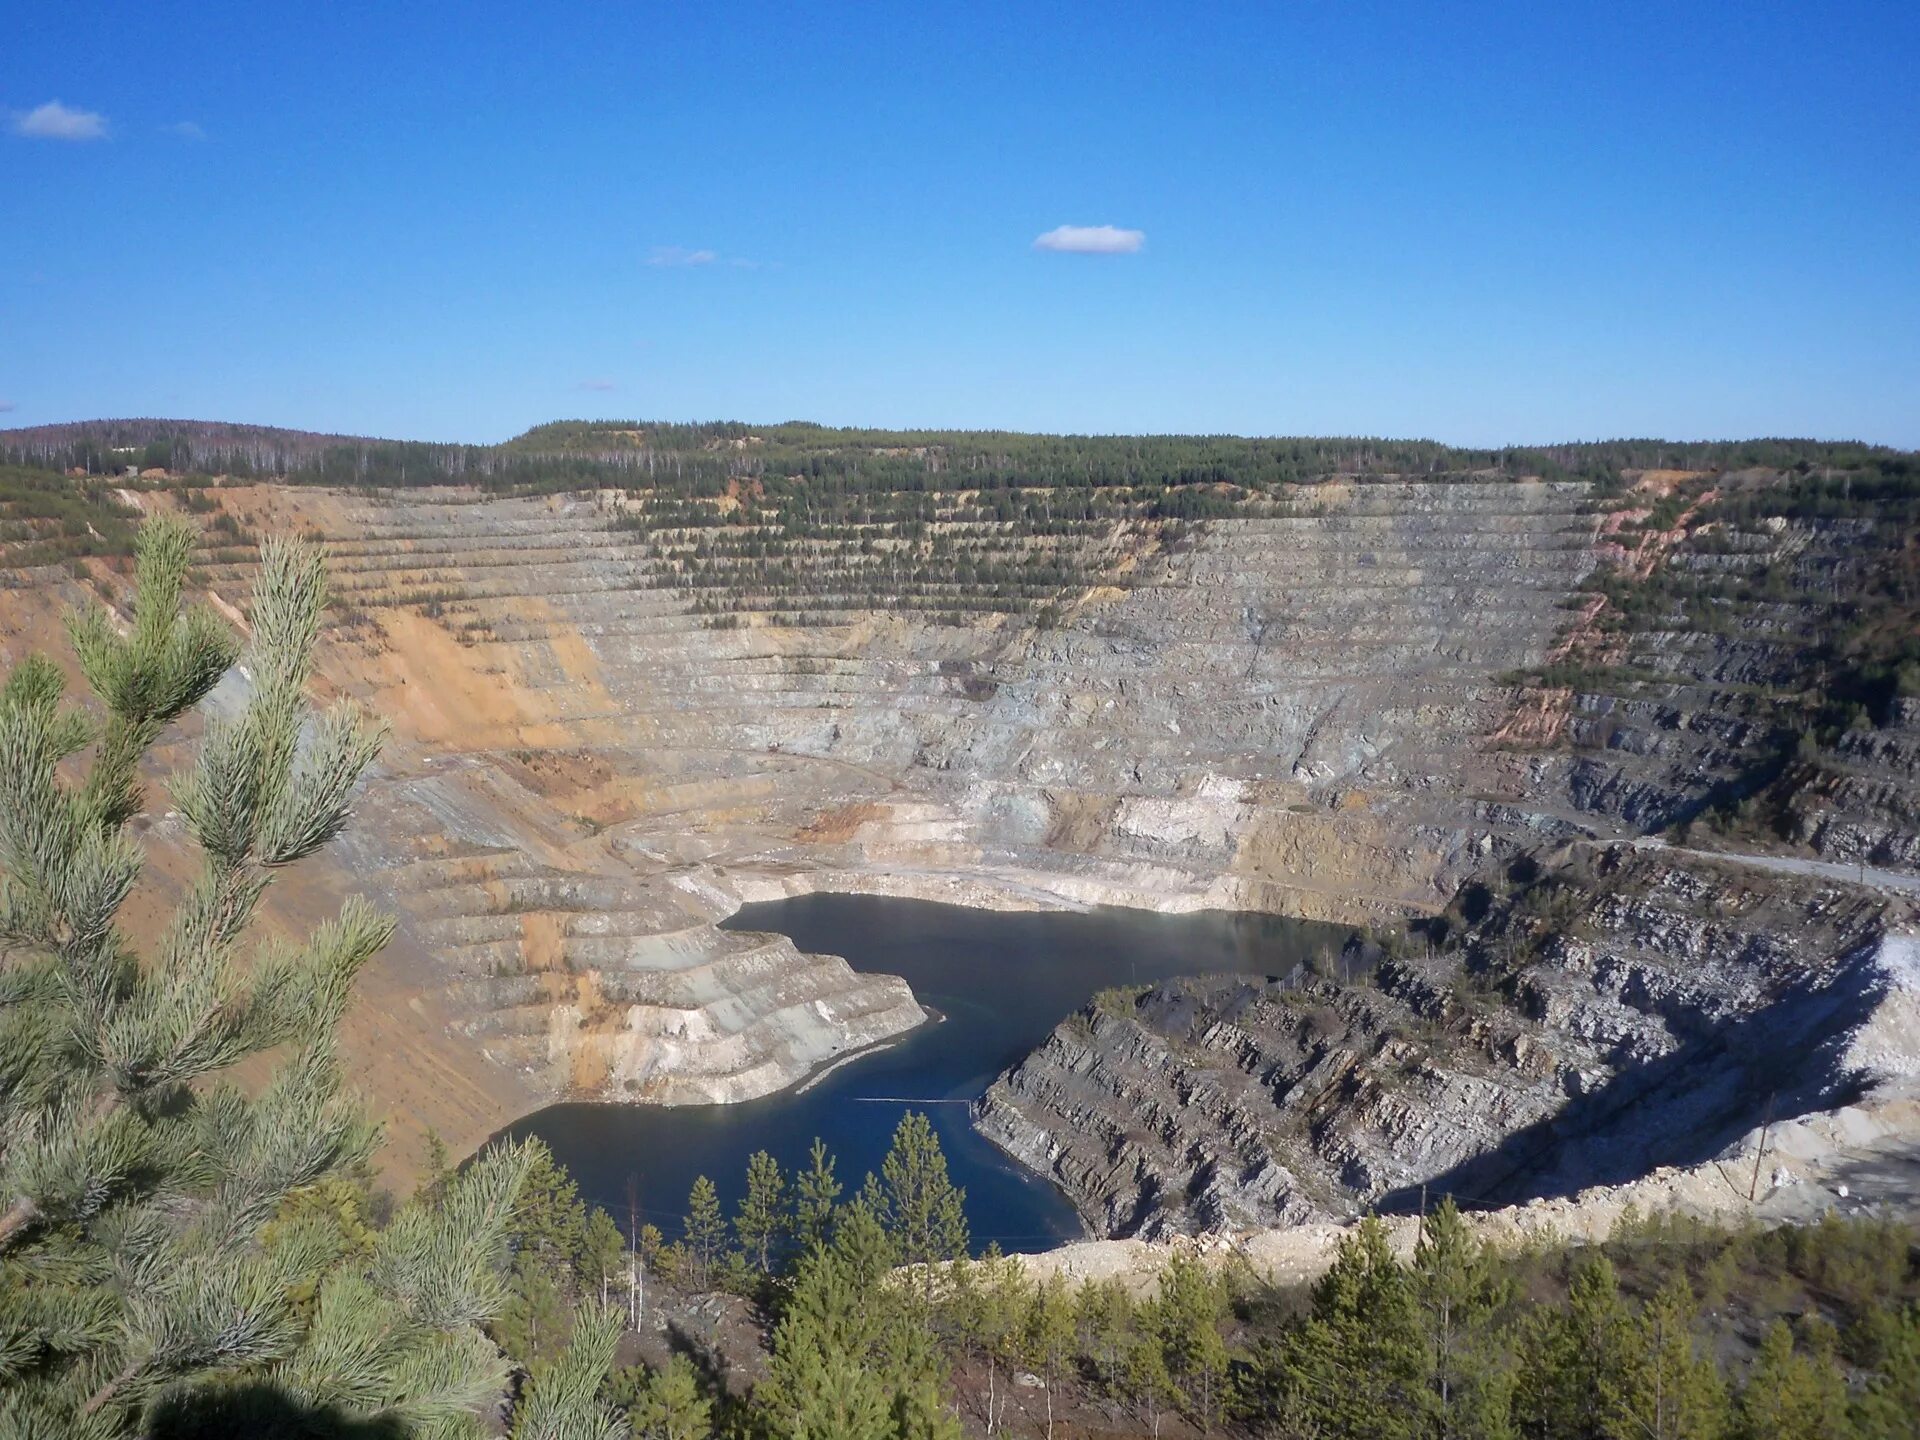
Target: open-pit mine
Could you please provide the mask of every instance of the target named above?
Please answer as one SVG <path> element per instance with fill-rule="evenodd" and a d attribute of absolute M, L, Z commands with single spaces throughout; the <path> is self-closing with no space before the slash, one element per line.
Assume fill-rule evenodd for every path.
<path fill-rule="evenodd" d="M 830 891 L 905 897 L 1000 911 L 1112 907 L 1259 912 L 1340 926 L 1320 951 L 1261 972 L 1130 982 L 1126 972 L 990 1083 L 969 1112 L 980 1134 L 1057 1187 L 1094 1235 L 1147 1238 L 1316 1224 L 1449 1192 L 1478 1207 L 1567 1202 L 1602 1188 L 1754 1208 L 1846 1195 L 1905 1205 L 1920 1195 L 1920 742 L 1912 458 L 1710 450 L 1409 458 L 1352 441 L 1278 474 L 1149 474 L 1084 501 L 1070 462 L 1006 461 L 988 487 L 943 439 L 820 431 L 809 449 L 739 428 L 535 438 L 497 471 L 352 479 L 299 450 L 240 466 L 208 436 L 189 462 L 103 483 L 72 461 L 76 437 L 149 445 L 154 432 L 11 432 L 18 461 L 68 471 L 106 513 L 187 511 L 206 536 L 196 578 L 209 604 L 238 621 L 260 535 L 287 531 L 323 541 L 336 593 L 317 688 L 367 701 L 393 728 L 342 844 L 273 893 L 276 921 L 293 931 L 358 891 L 399 916 L 399 935 L 364 980 L 344 1038 L 360 1086 L 392 1113 L 388 1165 L 417 1166 L 428 1130 L 465 1149 L 554 1102 L 693 1106 L 765 1098 L 928 1019 L 906 981 L 721 923 L 746 903 Z M 0 660 L 62 646 L 60 613 L 85 593 L 124 598 L 128 567 L 111 546 L 69 545 L 26 513 L 10 527 Z M 176 897 L 179 824 L 161 799 L 147 823 L 143 904 Z M 888 469 L 912 505 L 844 504 L 824 456 Z M 208 706 L 233 705 L 246 681 L 233 675 Z"/>

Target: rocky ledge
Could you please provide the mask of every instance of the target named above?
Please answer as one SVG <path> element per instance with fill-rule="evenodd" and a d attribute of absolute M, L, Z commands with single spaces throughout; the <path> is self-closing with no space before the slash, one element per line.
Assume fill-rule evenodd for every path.
<path fill-rule="evenodd" d="M 1005 1151 L 1059 1183 L 1097 1234 L 1119 1237 L 1248 1230 L 1346 1218 L 1366 1208 L 1409 1209 L 1443 1192 L 1475 1205 L 1509 1204 L 1623 1182 L 1663 1166 L 1703 1165 L 1755 1128 L 1831 1111 L 1920 1074 L 1920 949 L 1910 937 L 1920 922 L 1910 901 L 1856 887 L 1745 870 L 1740 864 L 1618 848 L 1471 883 L 1446 920 L 1419 930 L 1392 955 L 1358 943 L 1319 966 L 1265 982 L 1217 976 L 1106 994 L 1058 1027 L 1041 1049 L 999 1077 L 976 1107 L 976 1126 Z"/>

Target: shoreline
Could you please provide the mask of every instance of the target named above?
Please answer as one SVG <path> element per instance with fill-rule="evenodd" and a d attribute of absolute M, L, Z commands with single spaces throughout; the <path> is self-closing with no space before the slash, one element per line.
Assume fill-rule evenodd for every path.
<path fill-rule="evenodd" d="M 919 900 L 977 910 L 1023 912 L 1083 912 L 1098 908 L 1118 908 L 1164 915 L 1188 915 L 1207 912 L 1250 913 L 1360 928 L 1432 912 L 1432 906 L 1410 896 L 1337 894 L 1273 881 L 1251 884 L 1231 873 L 1209 875 L 1150 863 L 1115 867 L 1133 873 L 1103 874 L 988 865 L 976 870 L 871 869 L 850 867 L 718 869 L 698 893 L 732 906 L 709 923 L 722 924 L 745 905 L 819 894 L 867 895 Z"/>
<path fill-rule="evenodd" d="M 851 1050 L 817 1067 L 795 1087 L 771 1092 L 763 1098 L 789 1093 L 796 1097 L 805 1094 L 842 1067 L 861 1059 L 897 1047 L 909 1037 L 931 1026 L 946 1022 L 947 1016 L 935 1007 L 925 1004 L 916 997 L 915 1001 L 926 1017 L 920 1024 L 894 1035 Z"/>
<path fill-rule="evenodd" d="M 871 873 L 824 869 L 771 874 L 765 871 L 676 877 L 675 887 L 702 900 L 709 915 L 703 926 L 725 929 L 748 906 L 820 895 L 873 896 L 937 904 L 983 913 L 1080 913 L 1109 908 L 1149 915 L 1182 916 L 1205 912 L 1265 915 L 1283 919 L 1309 919 L 1283 910 L 1234 903 L 1234 896 L 1177 889 L 1157 892 L 1160 903 L 1143 903 L 1153 891 L 1104 884 L 1086 887 L 1100 892 L 1081 899 L 991 872 L 980 875 L 916 872 Z M 947 1023 L 948 1015 L 914 995 L 902 977 L 887 971 L 857 969 L 845 956 L 826 951 L 804 953 L 829 955 L 862 975 L 886 975 L 900 982 L 925 1018 L 907 1028 L 821 1060 L 787 1083 L 756 1094 L 720 1100 L 668 1103 L 655 1100 L 561 1094 L 496 1120 L 489 1133 L 469 1152 L 468 1159 L 544 1111 L 561 1105 L 674 1111 L 692 1105 L 734 1106 L 780 1097 L 799 1098 L 854 1061 L 897 1047 L 929 1025 Z M 972 1123 L 981 1095 L 966 1099 L 967 1128 L 1028 1184 L 1041 1185 L 1065 1199 L 1078 1235 L 1064 1236 L 1041 1255 L 1069 1245 L 1099 1243 L 1100 1227 L 1050 1173 L 1033 1167 L 1003 1148 Z M 791 940 L 781 932 L 740 927 L 732 933 L 764 933 Z"/>

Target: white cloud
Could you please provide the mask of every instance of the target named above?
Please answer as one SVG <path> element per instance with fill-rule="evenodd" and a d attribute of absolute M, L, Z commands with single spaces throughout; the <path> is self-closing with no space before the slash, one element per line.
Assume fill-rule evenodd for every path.
<path fill-rule="evenodd" d="M 575 387 L 578 390 L 587 392 L 608 393 L 617 390 L 618 386 L 614 381 L 603 378 L 581 380 Z"/>
<path fill-rule="evenodd" d="M 0 400 L 0 413 L 11 413 L 17 409 L 15 402 L 8 400 Z"/>
<path fill-rule="evenodd" d="M 108 128 L 106 118 L 99 113 L 67 107 L 57 99 L 15 116 L 12 128 L 16 134 L 29 138 L 71 141 L 88 141 L 108 138 Z"/>
<path fill-rule="evenodd" d="M 1033 248 L 1048 252 L 1086 254 L 1131 254 L 1139 252 L 1146 238 L 1143 231 L 1119 228 L 1111 225 L 1085 226 L 1061 225 L 1038 236 L 1033 243 Z"/>
<path fill-rule="evenodd" d="M 776 270 L 782 268 L 779 261 L 768 262 L 737 256 L 728 256 L 712 249 L 692 249 L 676 246 L 655 246 L 649 253 L 644 263 L 656 268 L 674 268 L 716 266 L 747 271 Z"/>
<path fill-rule="evenodd" d="M 180 139 L 197 142 L 204 141 L 208 138 L 205 129 L 194 121 L 186 120 L 163 126 L 165 132 Z"/>

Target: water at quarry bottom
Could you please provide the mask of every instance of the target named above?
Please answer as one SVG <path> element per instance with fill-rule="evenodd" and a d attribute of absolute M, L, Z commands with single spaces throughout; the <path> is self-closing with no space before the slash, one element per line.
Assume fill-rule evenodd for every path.
<path fill-rule="evenodd" d="M 1284 974 L 1316 947 L 1341 943 L 1347 932 L 1337 926 L 1228 911 L 1173 916 L 1118 907 L 1079 912 L 1006 913 L 886 897 L 818 894 L 745 907 L 725 923 L 728 929 L 786 934 L 804 951 L 842 955 L 858 970 L 902 975 L 922 1004 L 944 1017 L 786 1092 L 739 1104 L 672 1108 L 566 1103 L 536 1113 L 507 1133 L 540 1136 L 576 1178 L 584 1196 L 626 1222 L 629 1180 L 637 1189 L 641 1218 L 676 1236 L 691 1185 L 701 1173 L 713 1180 L 730 1217 L 741 1194 L 747 1157 L 757 1149 L 771 1152 L 789 1173 L 804 1165 L 814 1136 L 835 1156 L 844 1194 L 849 1198 L 869 1170 L 877 1170 L 903 1112 L 922 1108 L 938 1131 L 954 1182 L 965 1188 L 975 1251 L 994 1241 L 1008 1251 L 1038 1251 L 1083 1235 L 1069 1201 L 1047 1180 L 1026 1170 L 972 1131 L 967 1106 L 1005 1068 L 1042 1043 L 1055 1025 L 1105 987 L 1204 973 Z"/>

